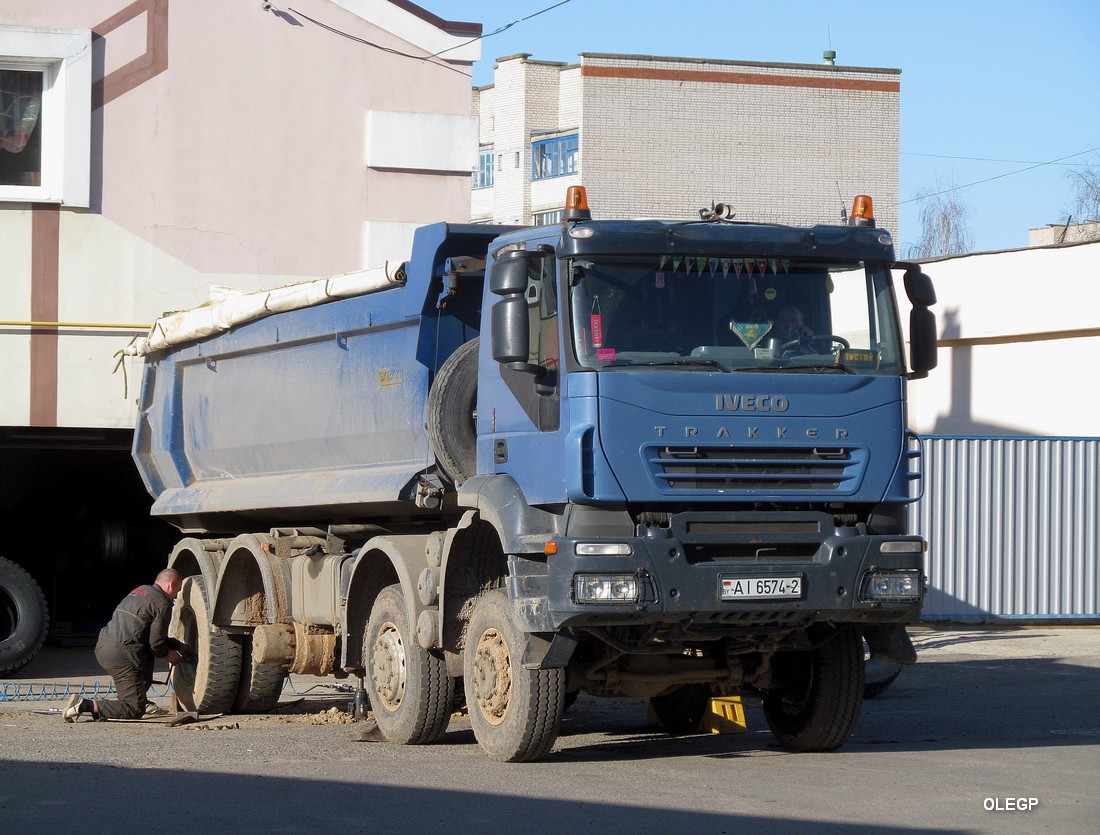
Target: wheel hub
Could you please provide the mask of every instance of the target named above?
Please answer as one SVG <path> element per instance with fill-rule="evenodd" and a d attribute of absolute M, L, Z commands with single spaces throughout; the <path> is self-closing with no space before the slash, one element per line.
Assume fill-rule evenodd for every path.
<path fill-rule="evenodd" d="M 393 623 L 386 622 L 380 631 L 374 642 L 371 676 L 376 692 L 387 709 L 394 710 L 400 705 L 405 691 L 406 671 L 406 662 L 405 649 L 399 632 Z"/>
<path fill-rule="evenodd" d="M 486 721 L 493 725 L 498 725 L 505 719 L 511 692 L 512 681 L 510 661 L 507 645 L 502 636 L 496 629 L 488 629 L 479 638 L 473 663 L 474 681 L 474 690 L 479 708 Z"/>

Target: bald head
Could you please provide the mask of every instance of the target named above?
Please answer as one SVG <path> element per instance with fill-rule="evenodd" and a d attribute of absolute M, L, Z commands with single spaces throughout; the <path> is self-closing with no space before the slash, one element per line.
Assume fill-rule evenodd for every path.
<path fill-rule="evenodd" d="M 182 584 L 182 578 L 177 570 L 170 568 L 165 568 L 159 572 L 154 583 L 172 600 L 176 599 Z"/>

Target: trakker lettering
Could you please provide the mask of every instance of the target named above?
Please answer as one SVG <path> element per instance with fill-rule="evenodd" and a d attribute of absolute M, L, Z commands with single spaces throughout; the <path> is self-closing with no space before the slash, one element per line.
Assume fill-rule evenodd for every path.
<path fill-rule="evenodd" d="M 742 429 L 738 434 L 749 439 L 772 438 L 787 440 L 793 437 L 798 437 L 797 433 L 792 435 L 789 427 L 783 426 L 772 427 L 766 430 L 761 435 L 761 427 L 749 426 Z M 699 427 L 693 426 L 683 426 L 681 435 L 686 439 L 697 439 L 701 437 Z M 816 426 L 802 430 L 804 437 L 810 440 L 819 440 L 826 436 Z M 730 439 L 734 436 L 726 426 L 718 426 L 713 437 L 717 439 Z M 654 429 L 658 438 L 666 438 L 670 427 L 663 425 L 655 425 Z M 834 430 L 835 440 L 846 440 L 849 435 L 848 429 L 838 428 Z"/>
<path fill-rule="evenodd" d="M 715 398 L 715 411 L 766 412 L 786 412 L 789 408 L 789 399 L 780 395 L 775 396 L 767 395 L 717 394 Z"/>

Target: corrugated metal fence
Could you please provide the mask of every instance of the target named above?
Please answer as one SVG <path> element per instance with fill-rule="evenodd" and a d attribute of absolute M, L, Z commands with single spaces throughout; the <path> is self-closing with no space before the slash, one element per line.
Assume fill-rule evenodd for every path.
<path fill-rule="evenodd" d="M 1100 619 L 1100 439 L 932 437 L 925 439 L 925 497 L 911 509 L 910 526 L 929 541 L 928 563 L 929 589 L 923 616 L 925 620 L 995 621 L 999 620 Z"/>

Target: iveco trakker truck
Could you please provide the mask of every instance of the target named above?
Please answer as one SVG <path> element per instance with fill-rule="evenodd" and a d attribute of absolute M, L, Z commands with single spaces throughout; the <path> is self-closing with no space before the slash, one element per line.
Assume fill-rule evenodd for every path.
<path fill-rule="evenodd" d="M 916 266 L 896 263 L 890 233 L 875 227 L 869 198 L 860 197 L 848 223 L 800 228 L 733 221 L 721 204 L 694 221 L 592 220 L 583 190 L 572 188 L 562 224 L 529 228 L 436 224 L 418 229 L 409 261 L 378 271 L 226 298 L 210 306 L 162 318 L 138 349 L 146 359 L 133 454 L 154 502 L 152 512 L 185 532 L 169 561 L 187 577 L 172 628 L 199 651 L 193 677 L 176 675 L 181 701 L 203 711 L 266 710 L 278 700 L 287 672 L 356 678 L 386 739 L 407 744 L 437 741 L 464 698 L 475 736 L 491 759 L 521 762 L 550 752 L 566 705 L 577 693 L 646 699 L 669 731 L 692 730 L 713 696 L 756 696 L 778 742 L 796 751 L 833 750 L 852 734 L 863 699 L 864 641 L 878 657 L 909 664 L 916 658 L 904 628 L 918 619 L 925 588 L 922 538 L 907 534 L 906 509 L 921 491 L 920 439 L 906 428 L 906 382 L 935 366 L 934 290 Z M 908 351 L 895 299 L 894 273 L 902 277 L 911 308 Z"/>

